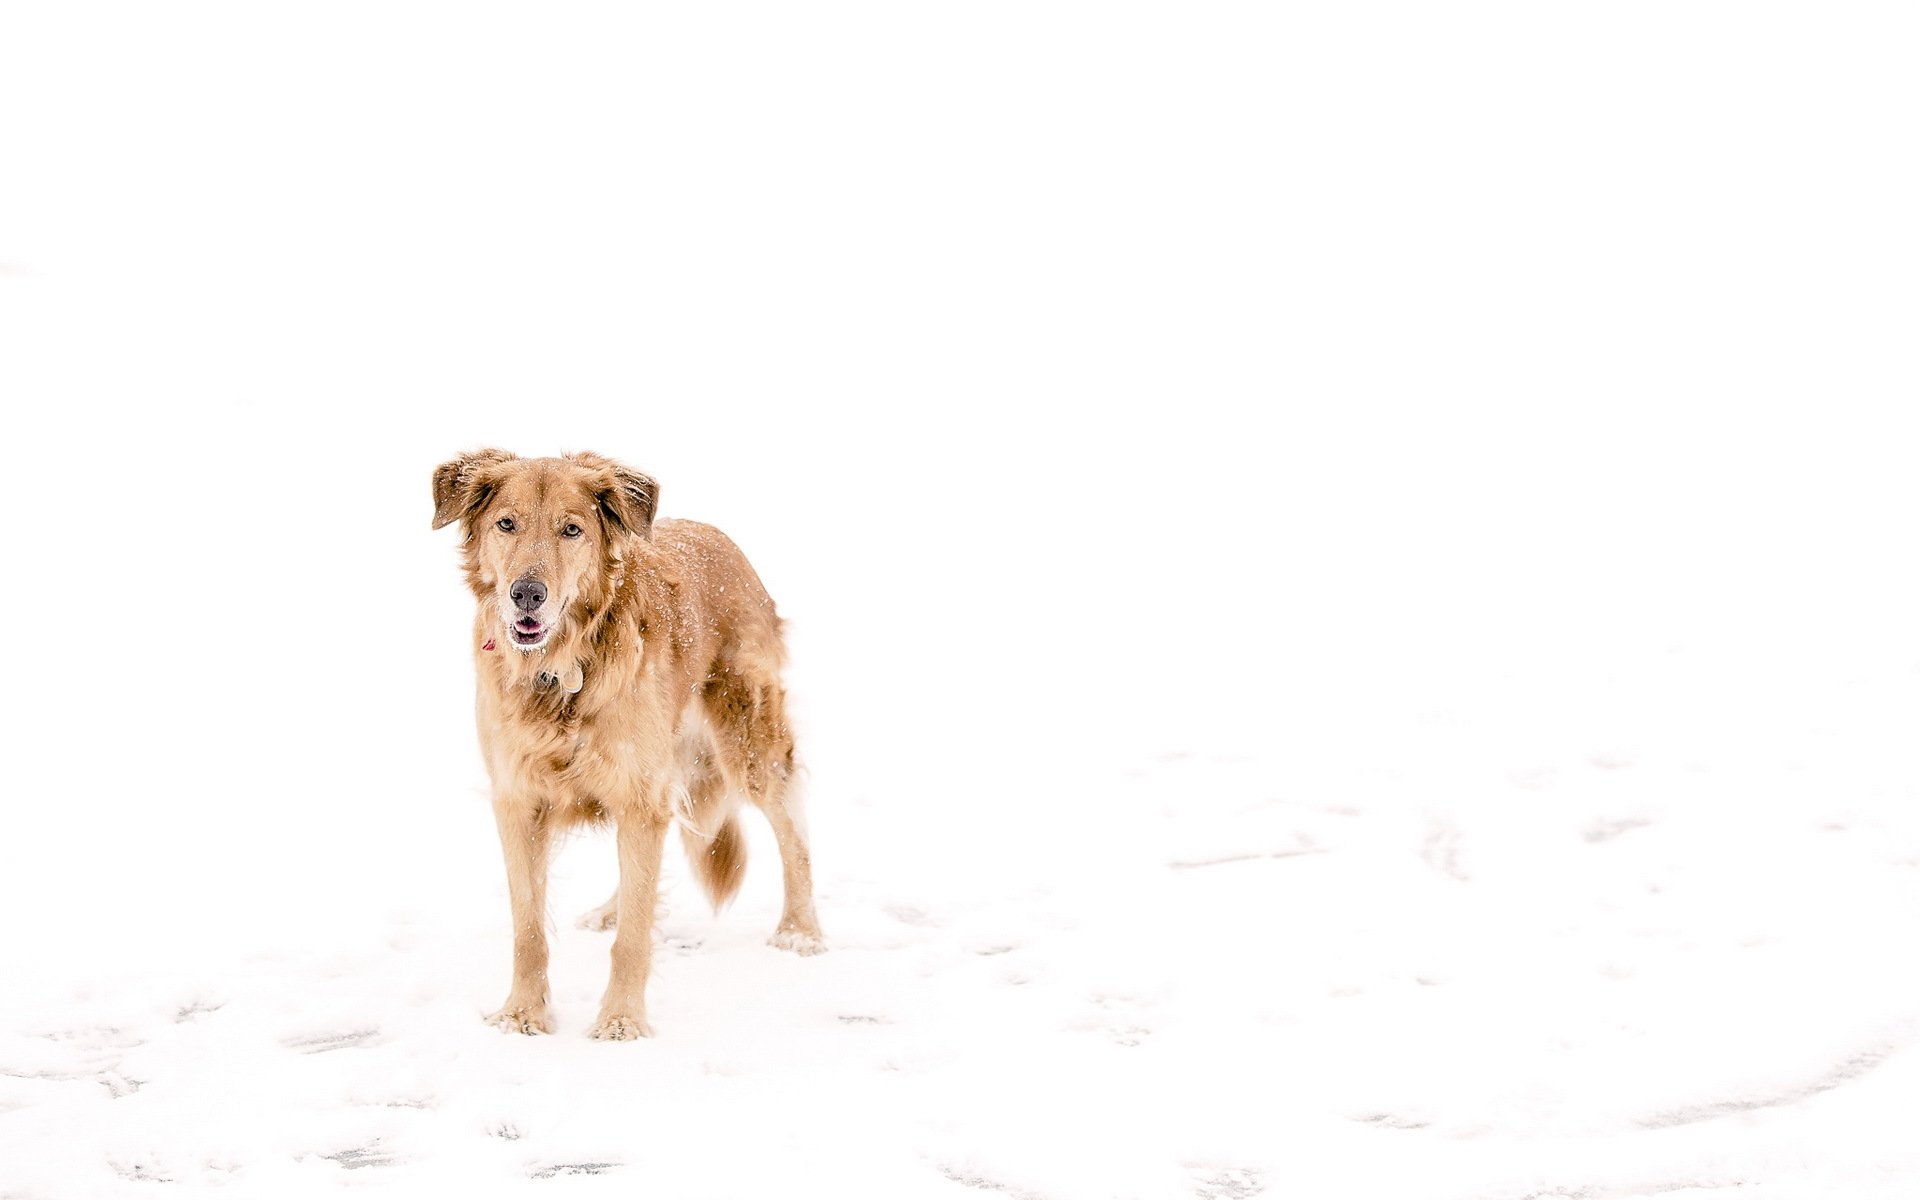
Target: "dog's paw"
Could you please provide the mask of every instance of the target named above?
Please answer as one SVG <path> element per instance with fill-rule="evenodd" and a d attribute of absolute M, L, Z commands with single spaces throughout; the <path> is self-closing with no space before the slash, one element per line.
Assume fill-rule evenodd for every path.
<path fill-rule="evenodd" d="M 528 1035 L 539 1034 L 551 1034 L 555 1028 L 546 1005 L 510 1005 L 484 1018 L 488 1023 L 505 1032 L 515 1032 Z"/>
<path fill-rule="evenodd" d="M 592 931 L 607 931 L 615 928 L 617 924 L 617 905 L 610 902 L 583 913 L 575 920 L 576 928 Z"/>
<path fill-rule="evenodd" d="M 775 947 L 805 956 L 817 955 L 824 952 L 826 948 L 823 938 L 817 929 L 787 928 L 783 927 L 775 932 L 769 939 L 769 944 Z"/>
<path fill-rule="evenodd" d="M 601 1017 L 591 1030 L 590 1035 L 594 1040 L 625 1041 L 652 1036 L 652 1031 L 644 1018 L 622 1014 L 616 1014 Z"/>

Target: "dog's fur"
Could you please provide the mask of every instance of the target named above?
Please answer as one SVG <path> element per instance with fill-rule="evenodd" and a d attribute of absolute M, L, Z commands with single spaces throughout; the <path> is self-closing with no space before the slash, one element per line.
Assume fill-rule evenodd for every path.
<path fill-rule="evenodd" d="M 478 724 L 506 866 L 514 930 L 512 990 L 490 1022 L 520 1033 L 550 1033 L 545 882 L 554 835 L 575 823 L 611 821 L 616 830 L 620 880 L 614 897 L 582 924 L 616 925 L 610 980 L 592 1036 L 620 1040 L 649 1035 L 644 998 L 664 837 L 676 818 L 694 871 L 717 910 L 738 890 L 746 858 L 735 809 L 751 800 L 772 824 L 784 869 L 785 908 L 772 943 L 805 954 L 823 948 L 811 894 L 810 853 L 791 798 L 795 748 L 785 713 L 781 622 L 758 576 L 734 543 L 710 525 L 654 519 L 658 490 L 654 480 L 597 454 L 523 460 L 500 450 L 482 450 L 445 463 L 433 472 L 434 529 L 460 521 L 467 580 L 479 604 L 474 626 Z"/>

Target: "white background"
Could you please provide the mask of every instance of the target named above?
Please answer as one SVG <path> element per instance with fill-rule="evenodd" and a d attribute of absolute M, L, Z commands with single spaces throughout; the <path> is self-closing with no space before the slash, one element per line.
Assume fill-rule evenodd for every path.
<path fill-rule="evenodd" d="M 0 410 L 4 410 L 5 825 L 0 854 L 0 1197 L 381 1189 L 652 1189 L 675 1195 L 1355 1196 L 1910 1195 L 1920 1172 L 1897 1118 L 1920 1102 L 1907 948 L 1920 907 L 1912 412 L 1920 248 L 1915 20 L 1898 5 L 827 4 L 815 6 L 10 5 L 0 17 Z M 471 727 L 467 609 L 450 532 L 429 533 L 431 467 L 476 446 L 611 453 L 662 480 L 663 513 L 717 522 L 748 549 L 791 622 L 829 955 L 800 963 L 759 945 L 778 908 L 766 839 L 746 897 L 716 921 L 680 896 L 651 994 L 659 1038 L 636 1048 L 585 1043 L 605 946 L 556 914 L 558 1037 L 519 1044 L 479 1025 L 506 983 L 505 905 Z M 605 847 L 586 838 L 561 863 L 560 901 L 585 908 L 611 880 Z"/>

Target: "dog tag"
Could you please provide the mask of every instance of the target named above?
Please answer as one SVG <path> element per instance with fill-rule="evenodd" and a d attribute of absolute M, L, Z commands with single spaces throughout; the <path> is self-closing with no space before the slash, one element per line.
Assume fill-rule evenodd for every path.
<path fill-rule="evenodd" d="M 577 694 L 582 690 L 584 683 L 584 671 L 577 662 L 570 666 L 560 678 L 560 683 L 568 694 Z"/>

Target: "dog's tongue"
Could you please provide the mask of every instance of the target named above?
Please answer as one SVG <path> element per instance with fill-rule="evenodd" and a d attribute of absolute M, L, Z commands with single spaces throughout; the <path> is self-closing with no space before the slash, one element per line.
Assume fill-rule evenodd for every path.
<path fill-rule="evenodd" d="M 517 620 L 516 625 L 522 630 L 529 633 L 536 632 L 541 628 L 541 624 L 537 619 L 530 617 L 523 617 Z"/>

